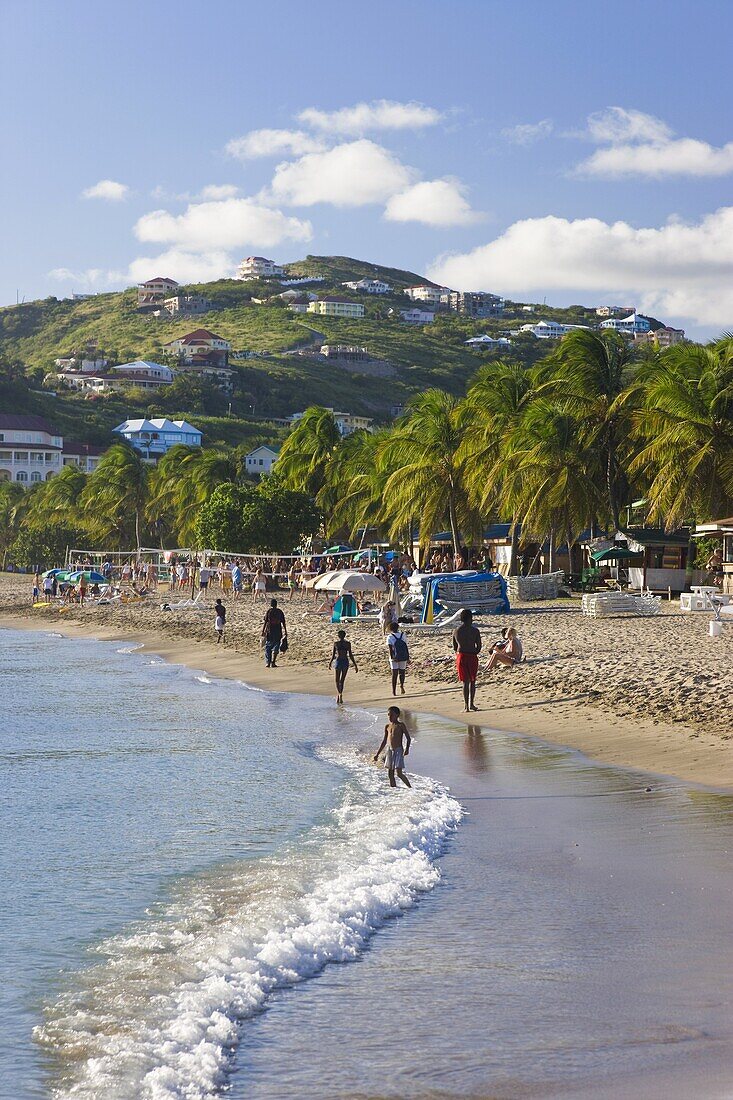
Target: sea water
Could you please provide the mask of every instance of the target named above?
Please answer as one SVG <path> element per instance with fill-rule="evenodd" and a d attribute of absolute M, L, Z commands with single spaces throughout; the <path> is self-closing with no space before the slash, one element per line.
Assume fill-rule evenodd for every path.
<path fill-rule="evenodd" d="M 370 765 L 384 716 L 335 706 L 332 700 L 265 692 L 166 664 L 143 648 L 9 631 L 0 633 L 0 842 L 0 1013 L 0 1096 L 5 1100 L 194 1100 L 225 1095 L 234 1100 L 458 1097 L 719 1100 L 731 1097 L 733 1063 L 733 798 L 671 780 L 593 764 L 580 754 L 538 741 L 404 712 L 413 734 L 414 791 L 387 788 L 384 771 Z"/>
<path fill-rule="evenodd" d="M 273 992 L 318 974 L 328 963 L 354 960 L 385 921 L 406 911 L 439 881 L 437 861 L 447 836 L 461 818 L 460 806 L 440 785 L 423 778 L 397 803 L 385 785 L 383 773 L 367 765 L 354 746 L 374 720 L 312 700 L 253 690 L 176 667 L 128 646 L 9 631 L 1 634 L 0 750 L 3 930 L 0 982 L 0 1094 L 10 1100 L 44 1096 L 123 1100 L 209 1097 L 226 1087 L 246 1020 L 265 1009 Z"/>

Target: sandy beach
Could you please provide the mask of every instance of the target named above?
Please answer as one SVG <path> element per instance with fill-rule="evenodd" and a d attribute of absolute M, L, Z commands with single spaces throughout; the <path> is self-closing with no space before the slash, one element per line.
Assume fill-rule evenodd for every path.
<path fill-rule="evenodd" d="M 682 614 L 675 602 L 664 604 L 661 616 L 588 620 L 581 613 L 579 599 L 516 605 L 509 616 L 495 616 L 481 624 L 486 644 L 506 625 L 513 625 L 523 638 L 528 661 L 514 672 L 501 670 L 480 678 L 477 698 L 480 708 L 473 726 L 529 734 L 580 750 L 599 761 L 648 770 L 719 788 L 733 789 L 733 726 L 726 685 L 733 657 L 733 629 L 714 640 L 707 633 L 708 614 Z M 218 590 L 210 591 L 206 610 L 162 611 L 165 590 L 141 603 L 66 609 L 31 608 L 31 577 L 2 574 L 0 578 L 0 615 L 8 625 L 112 639 L 132 636 L 166 659 L 276 690 L 334 695 L 333 674 L 327 669 L 335 628 L 325 614 L 315 615 L 309 598 L 282 602 L 288 621 L 291 647 L 274 671 L 264 667 L 258 637 L 265 604 L 253 605 L 249 593 L 238 601 L 225 597 L 228 613 L 225 643 L 215 646 L 212 606 Z M 410 635 L 411 661 L 404 703 L 409 709 L 462 720 L 462 700 L 457 687 L 449 634 L 422 636 Z M 358 706 L 385 708 L 392 701 L 384 642 L 377 624 L 363 620 L 348 627 L 360 673 L 349 672 L 345 700 Z"/>

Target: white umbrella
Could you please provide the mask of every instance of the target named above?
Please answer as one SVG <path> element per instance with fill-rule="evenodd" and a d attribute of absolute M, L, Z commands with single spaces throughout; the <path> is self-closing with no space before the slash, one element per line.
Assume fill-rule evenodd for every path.
<path fill-rule="evenodd" d="M 335 577 L 339 575 L 342 571 L 338 570 L 339 571 L 330 571 L 312 578 L 305 582 L 305 587 L 318 589 L 322 590 L 331 588 L 330 581 Z"/>
<path fill-rule="evenodd" d="M 340 593 L 367 592 L 384 592 L 387 587 L 384 582 L 372 574 L 357 571 L 343 570 L 325 574 L 317 580 L 314 586 L 317 589 Z"/>

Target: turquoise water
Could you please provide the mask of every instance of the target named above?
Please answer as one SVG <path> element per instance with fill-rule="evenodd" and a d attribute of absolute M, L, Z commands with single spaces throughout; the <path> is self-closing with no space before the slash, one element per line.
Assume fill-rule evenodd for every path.
<path fill-rule="evenodd" d="M 377 745 L 381 718 L 321 699 L 262 692 L 171 665 L 135 647 L 21 632 L 0 631 L 0 876 L 2 909 L 0 967 L 0 1097 L 4 1100 L 197 1100 L 224 1095 L 236 1100 L 453 1097 L 724 1100 L 733 1080 L 733 797 L 593 763 L 575 753 L 532 740 L 406 713 L 414 741 L 415 790 L 388 790 L 383 771 L 364 762 Z"/>

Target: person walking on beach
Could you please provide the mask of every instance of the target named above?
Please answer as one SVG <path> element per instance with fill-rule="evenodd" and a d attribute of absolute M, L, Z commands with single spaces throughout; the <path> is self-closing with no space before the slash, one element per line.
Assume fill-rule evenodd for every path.
<path fill-rule="evenodd" d="M 214 608 L 215 616 L 215 629 L 217 636 L 217 644 L 222 643 L 225 626 L 226 618 L 226 609 L 222 603 L 221 598 L 217 598 Z"/>
<path fill-rule="evenodd" d="M 389 785 L 396 788 L 395 774 L 399 777 L 403 784 L 409 788 L 412 786 L 404 773 L 405 758 L 409 753 L 411 739 L 406 726 L 400 717 L 400 708 L 393 706 L 388 709 L 388 721 L 385 726 L 383 739 L 373 759 L 376 763 L 386 745 L 385 766 L 388 771 Z"/>
<path fill-rule="evenodd" d="M 266 580 L 264 572 L 261 566 L 258 566 L 252 582 L 253 602 L 257 602 L 260 593 L 264 598 L 266 591 Z"/>
<path fill-rule="evenodd" d="M 410 659 L 409 649 L 406 638 L 396 621 L 392 621 L 386 639 L 389 650 L 392 679 L 392 695 L 396 696 L 398 679 L 399 679 L 401 694 L 405 694 L 405 678 L 407 665 Z"/>
<path fill-rule="evenodd" d="M 240 565 L 238 561 L 235 561 L 232 566 L 231 571 L 231 579 L 233 591 L 233 599 L 238 600 L 241 594 L 242 588 L 242 574 Z"/>
<path fill-rule="evenodd" d="M 277 599 L 272 599 L 268 610 L 265 615 L 262 631 L 262 638 L 264 643 L 266 667 L 277 667 L 276 660 L 283 640 L 287 638 L 287 628 L 284 613 L 278 608 Z"/>
<path fill-rule="evenodd" d="M 287 583 L 289 591 L 289 602 L 291 602 L 294 596 L 298 582 L 298 562 L 294 560 L 287 574 Z"/>
<path fill-rule="evenodd" d="M 352 650 L 351 643 L 346 640 L 346 630 L 340 629 L 337 633 L 337 638 L 333 645 L 332 655 L 329 664 L 329 671 L 333 666 L 335 660 L 335 673 L 338 705 L 343 703 L 343 689 L 350 662 L 356 673 L 358 669 Z"/>
<path fill-rule="evenodd" d="M 476 681 L 482 644 L 480 632 L 473 624 L 471 610 L 465 608 L 460 612 L 461 625 L 454 631 L 452 640 L 453 648 L 456 653 L 457 676 L 463 687 L 464 712 L 479 710 L 475 705 Z"/>

